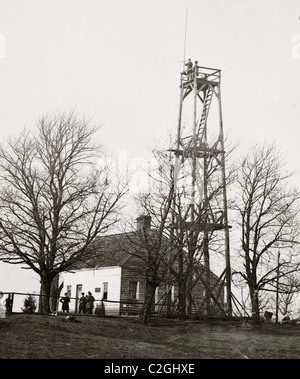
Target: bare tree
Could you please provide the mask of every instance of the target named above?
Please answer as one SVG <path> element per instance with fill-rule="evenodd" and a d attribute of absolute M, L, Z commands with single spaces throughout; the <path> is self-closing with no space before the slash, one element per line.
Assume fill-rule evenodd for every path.
<path fill-rule="evenodd" d="M 0 200 L 0 231 L 1 235 L 0 250 L 0 257 L 4 262 L 22 264 L 33 270 L 40 276 L 42 301 L 40 312 L 50 312 L 49 299 L 53 280 L 61 272 L 68 270 L 76 262 L 84 260 L 93 254 L 92 243 L 97 236 L 104 232 L 116 222 L 119 202 L 125 190 L 114 185 L 113 191 L 110 185 L 109 169 L 97 170 L 96 160 L 102 150 L 95 143 L 97 127 L 84 117 L 79 118 L 74 111 L 43 116 L 38 120 L 36 135 L 25 129 L 19 137 L 10 139 L 0 148 L 0 181 L 1 185 Z"/>
<path fill-rule="evenodd" d="M 149 322 L 151 312 L 156 288 L 163 282 L 168 286 L 168 278 L 169 270 L 175 258 L 174 249 L 168 235 L 168 228 L 170 221 L 170 213 L 173 197 L 173 187 L 169 188 L 166 193 L 161 174 L 157 178 L 156 173 L 148 172 L 149 178 L 153 181 L 149 192 L 137 194 L 136 199 L 139 211 L 142 215 L 140 219 L 144 220 L 138 230 L 134 233 L 127 233 L 130 249 L 130 255 L 140 260 L 140 271 L 145 275 L 146 283 L 144 302 L 140 314 L 140 320 L 143 324 Z"/>
<path fill-rule="evenodd" d="M 275 319 L 277 323 L 279 317 L 279 313 L 283 316 L 288 315 L 292 310 L 294 303 L 295 299 L 295 295 L 300 292 L 300 281 L 298 273 L 293 270 L 293 266 L 284 264 L 287 262 L 279 262 L 276 272 L 277 272 L 276 280 L 268 285 L 268 287 L 264 290 L 269 298 L 275 313 Z"/>
<path fill-rule="evenodd" d="M 170 284 L 168 278 L 169 266 L 171 265 L 172 253 L 169 241 L 164 235 L 162 225 L 157 228 L 150 228 L 151 215 L 141 215 L 140 218 L 146 220 L 150 220 L 145 222 L 145 226 L 139 228 L 136 232 L 126 233 L 127 241 L 121 248 L 121 250 L 129 254 L 140 263 L 137 270 L 145 279 L 145 292 L 143 304 L 140 312 L 139 319 L 141 323 L 149 323 L 151 313 L 154 305 L 155 293 L 157 287 L 163 283 L 167 286 Z"/>
<path fill-rule="evenodd" d="M 175 186 L 175 171 L 174 162 L 171 155 L 157 150 L 153 152 L 157 165 L 155 172 L 148 172 L 150 179 L 151 187 L 148 192 L 137 197 L 138 208 L 145 214 L 151 216 L 153 226 L 156 230 L 155 237 L 151 239 L 142 238 L 147 244 L 149 254 L 145 263 L 148 268 L 148 272 L 153 272 L 154 263 L 156 267 L 156 285 L 151 278 L 146 279 L 150 290 L 149 297 L 151 292 L 153 297 L 155 289 L 160 282 L 164 281 L 171 284 L 170 279 L 172 276 L 172 281 L 176 280 L 178 287 L 178 313 L 180 318 L 186 318 L 187 279 L 191 269 L 191 263 L 188 262 L 187 245 L 187 234 L 188 229 L 186 221 L 184 217 L 185 213 L 184 206 L 181 202 L 183 196 L 176 193 Z M 167 292 L 167 315 L 169 314 L 170 308 L 170 293 Z M 154 240 L 160 246 L 160 251 L 152 248 Z"/>
<path fill-rule="evenodd" d="M 299 242 L 299 190 L 288 188 L 288 180 L 292 174 L 288 173 L 283 174 L 283 161 L 282 156 L 275 145 L 258 145 L 250 150 L 242 159 L 239 165 L 240 168 L 236 179 L 237 187 L 235 208 L 238 213 L 238 222 L 241 232 L 243 268 L 238 272 L 248 284 L 252 309 L 252 315 L 254 322 L 259 323 L 259 292 L 276 282 L 277 276 L 277 248 L 289 255 L 284 264 L 286 268 L 286 274 L 290 273 L 298 268 L 291 256 L 292 248 Z"/>
<path fill-rule="evenodd" d="M 291 307 L 294 300 L 296 294 L 300 292 L 300 281 L 298 273 L 289 273 L 291 274 L 285 275 L 282 278 L 278 277 L 278 293 L 279 297 L 277 302 L 276 300 L 276 305 L 278 305 L 278 309 L 283 316 L 288 315 L 291 311 Z M 279 281 L 280 278 L 280 283 Z"/>

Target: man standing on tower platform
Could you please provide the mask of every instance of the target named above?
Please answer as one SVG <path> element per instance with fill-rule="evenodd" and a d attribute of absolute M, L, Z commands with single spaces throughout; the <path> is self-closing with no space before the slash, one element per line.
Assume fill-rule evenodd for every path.
<path fill-rule="evenodd" d="M 192 77 L 193 65 L 190 58 L 189 60 L 188 58 L 188 62 L 184 64 L 186 65 L 184 66 L 187 66 L 186 75 L 187 73 L 187 79 L 188 81 L 192 80 Z"/>
<path fill-rule="evenodd" d="M 196 76 L 197 77 L 199 73 L 199 68 L 198 61 L 195 61 L 194 65 L 193 69 L 194 67 L 194 72 Z"/>

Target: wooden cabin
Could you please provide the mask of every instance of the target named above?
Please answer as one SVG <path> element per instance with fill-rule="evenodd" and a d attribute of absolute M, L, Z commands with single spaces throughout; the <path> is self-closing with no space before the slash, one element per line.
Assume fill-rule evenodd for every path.
<path fill-rule="evenodd" d="M 145 297 L 146 279 L 146 261 L 143 254 L 144 250 L 137 242 L 137 232 L 144 228 L 150 229 L 150 219 L 142 215 L 137 221 L 137 231 L 126 233 L 122 233 L 101 237 L 97 242 L 100 251 L 88 261 L 80 264 L 81 265 L 70 272 L 62 273 L 60 280 L 63 281 L 63 288 L 61 293 L 67 293 L 71 297 L 70 312 L 79 312 L 79 299 L 83 291 L 86 295 L 90 290 L 95 299 L 94 313 L 103 313 L 103 306 L 105 315 L 117 316 L 124 314 L 138 314 L 142 306 Z M 176 308 L 178 291 L 175 279 L 169 276 L 167 280 L 162 281 L 156 289 L 153 305 L 153 313 L 162 314 L 166 311 L 167 292 L 171 302 L 172 312 L 176 315 Z M 202 282 L 198 280 L 193 288 L 193 313 L 201 314 L 201 309 L 205 288 Z M 218 304 L 224 306 L 224 293 L 223 282 L 218 280 L 217 276 L 211 273 L 211 286 L 216 284 L 213 293 L 218 294 Z M 220 314 L 220 306 L 214 308 L 216 315 Z M 198 272 L 204 269 L 199 263 Z M 156 233 L 152 228 L 150 233 Z"/>

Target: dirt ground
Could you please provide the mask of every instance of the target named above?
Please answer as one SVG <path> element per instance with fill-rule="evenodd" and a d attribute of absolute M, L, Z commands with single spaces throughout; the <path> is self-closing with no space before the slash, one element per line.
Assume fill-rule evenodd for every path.
<path fill-rule="evenodd" d="M 300 359 L 300 325 L 264 324 L 258 327 L 254 327 L 249 323 L 244 323 L 240 321 L 221 321 L 215 322 L 167 320 L 162 318 L 153 318 L 150 325 L 140 325 L 134 317 L 123 317 L 115 318 L 91 316 L 76 316 L 74 321 L 65 320 L 65 315 L 52 316 L 48 315 L 15 314 L 5 319 L 0 319 L 0 358 L 6 359 L 173 359 Z"/>

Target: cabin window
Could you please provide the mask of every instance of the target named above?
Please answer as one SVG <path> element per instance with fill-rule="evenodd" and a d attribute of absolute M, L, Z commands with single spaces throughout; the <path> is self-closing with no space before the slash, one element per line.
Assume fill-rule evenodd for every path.
<path fill-rule="evenodd" d="M 108 282 L 103 282 L 103 298 L 104 300 L 108 298 Z"/>
<path fill-rule="evenodd" d="M 129 299 L 135 300 L 139 299 L 139 282 L 135 282 L 131 281 L 133 282 L 129 282 Z"/>
<path fill-rule="evenodd" d="M 70 297 L 71 297 L 71 290 L 72 286 L 70 285 L 69 284 L 66 288 L 67 295 Z"/>

